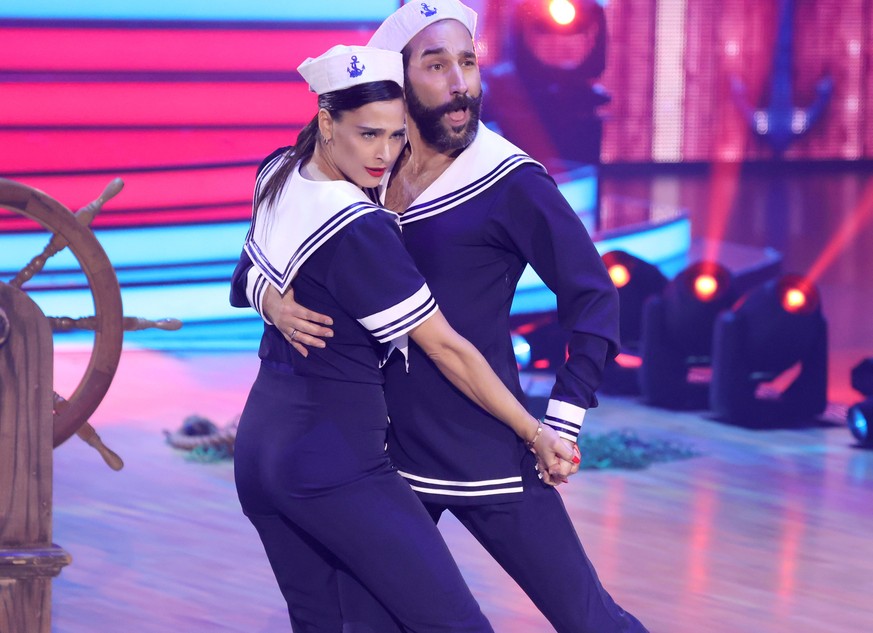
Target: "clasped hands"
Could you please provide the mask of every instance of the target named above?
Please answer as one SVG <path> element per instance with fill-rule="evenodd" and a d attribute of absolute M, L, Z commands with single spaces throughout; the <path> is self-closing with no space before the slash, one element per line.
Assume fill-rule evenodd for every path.
<path fill-rule="evenodd" d="M 563 483 L 568 483 L 568 477 L 578 472 L 581 460 L 578 445 L 560 437 L 554 429 L 542 423 L 533 443 L 529 443 L 529 448 L 536 458 L 536 468 L 538 472 L 538 476 L 546 485 L 557 486 Z"/>

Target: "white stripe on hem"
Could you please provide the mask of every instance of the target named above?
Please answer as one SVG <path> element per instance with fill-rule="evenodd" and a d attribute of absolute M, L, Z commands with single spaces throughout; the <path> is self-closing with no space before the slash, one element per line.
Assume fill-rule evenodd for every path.
<path fill-rule="evenodd" d="M 520 487 L 492 490 L 466 491 L 435 489 L 424 488 L 410 484 L 410 487 L 415 491 L 428 494 L 465 497 L 474 497 L 503 494 L 507 494 L 522 493 L 524 488 Z"/>
<path fill-rule="evenodd" d="M 485 480 L 473 482 L 453 481 L 443 480 L 423 477 L 400 471 L 397 472 L 405 478 L 414 480 L 423 483 L 427 483 L 441 485 L 465 487 L 484 486 L 489 486 L 512 483 L 521 482 L 522 480 L 521 476 L 511 477 L 501 479 Z"/>

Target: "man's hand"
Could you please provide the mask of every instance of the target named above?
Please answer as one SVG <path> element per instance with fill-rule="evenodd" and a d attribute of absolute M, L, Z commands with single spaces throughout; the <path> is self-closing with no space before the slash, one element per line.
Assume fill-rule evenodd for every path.
<path fill-rule="evenodd" d="M 270 284 L 263 295 L 262 308 L 266 316 L 279 330 L 296 351 L 304 357 L 308 356 L 308 347 L 322 348 L 326 347 L 326 343 L 321 339 L 333 337 L 333 331 L 327 327 L 333 325 L 332 318 L 307 309 L 294 301 L 293 289 L 289 287 L 284 295 L 280 294 L 277 289 Z"/>
<path fill-rule="evenodd" d="M 560 437 L 555 430 L 546 425 L 542 425 L 542 432 L 536 439 L 531 449 L 537 459 L 537 468 L 541 480 L 548 485 L 555 486 L 568 482 L 568 477 L 578 472 L 581 458 L 576 445 Z"/>

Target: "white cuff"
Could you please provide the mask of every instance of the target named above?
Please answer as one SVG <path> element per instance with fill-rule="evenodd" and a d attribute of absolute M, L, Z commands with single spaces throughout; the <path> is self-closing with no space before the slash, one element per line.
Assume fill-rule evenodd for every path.
<path fill-rule="evenodd" d="M 545 416 L 544 422 L 556 430 L 561 437 L 575 443 L 581 430 L 581 426 L 587 409 L 558 400 L 550 399 Z"/>
<path fill-rule="evenodd" d="M 252 266 L 247 273 L 246 294 L 250 304 L 268 325 L 273 325 L 264 312 L 262 304 L 265 291 L 269 283 L 266 277 L 264 277 L 256 266 Z"/>

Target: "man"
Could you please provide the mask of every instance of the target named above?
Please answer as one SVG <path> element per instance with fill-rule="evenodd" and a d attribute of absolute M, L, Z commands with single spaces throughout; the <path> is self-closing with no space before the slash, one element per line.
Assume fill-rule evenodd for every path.
<path fill-rule="evenodd" d="M 406 4 L 384 21 L 369 45 L 403 52 L 406 75 L 408 144 L 381 194 L 387 207 L 401 214 L 404 242 L 450 323 L 477 347 L 516 396 L 523 399 L 509 333 L 509 309 L 520 274 L 528 262 L 556 294 L 560 323 L 571 332 L 568 362 L 558 370 L 545 420 L 574 446 L 587 408 L 596 405 L 595 391 L 606 359 L 617 352 L 618 308 L 616 292 L 585 229 L 542 166 L 478 123 L 482 92 L 474 44 L 476 13 L 455 0 Z M 534 458 L 522 443 L 449 384 L 420 349 L 410 344 L 407 358 L 395 352 L 385 365 L 387 399 L 391 421 L 387 445 L 392 459 L 436 521 L 445 509 L 453 513 L 526 592 L 559 633 L 599 633 L 646 630 L 632 615 L 622 610 L 602 587 L 555 489 L 539 481 Z M 252 305 L 303 354 L 303 344 L 323 346 L 324 319 L 270 290 L 243 256 L 234 275 L 233 305 Z M 384 633 L 395 629 L 375 615 L 361 612 L 363 599 L 350 600 L 346 631 Z M 538 473 L 548 483 L 549 472 Z"/>

